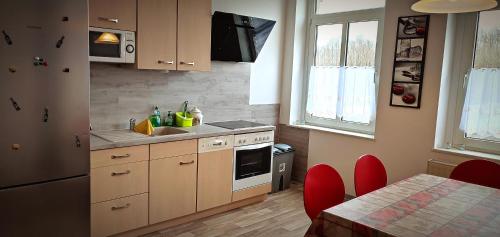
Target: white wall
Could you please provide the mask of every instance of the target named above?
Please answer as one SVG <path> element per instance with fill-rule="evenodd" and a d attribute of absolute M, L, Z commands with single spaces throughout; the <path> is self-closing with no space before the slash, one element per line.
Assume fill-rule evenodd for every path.
<path fill-rule="evenodd" d="M 280 115 L 279 119 L 281 124 L 293 124 L 299 120 L 300 118 L 302 108 L 303 82 L 305 54 L 306 50 L 307 26 L 307 0 L 288 0 L 287 5 L 286 25 L 285 30 L 283 68 L 283 76 L 281 90 L 281 94 Z"/>
<path fill-rule="evenodd" d="M 276 21 L 276 24 L 265 44 L 256 61 L 251 65 L 250 88 L 250 93 L 249 104 L 276 104 L 280 103 L 281 73 L 285 24 L 286 0 L 213 0 L 212 6 L 212 10 L 239 14 L 268 19 Z"/>

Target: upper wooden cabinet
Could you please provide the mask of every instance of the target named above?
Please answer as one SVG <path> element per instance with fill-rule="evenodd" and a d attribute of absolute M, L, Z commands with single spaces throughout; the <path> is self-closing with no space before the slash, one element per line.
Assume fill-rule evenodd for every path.
<path fill-rule="evenodd" d="M 178 3 L 178 59 L 177 70 L 183 70 L 210 71 L 211 67 L 211 0 L 179 0 Z"/>
<path fill-rule="evenodd" d="M 143 69 L 176 70 L 177 60 L 177 0 L 138 0 L 138 13 L 137 54 L 137 68 Z"/>
<path fill-rule="evenodd" d="M 137 69 L 157 69 L 172 70 L 195 71 L 211 71 L 211 0 L 138 0 L 137 63 Z"/>
<path fill-rule="evenodd" d="M 136 31 L 136 23 L 137 15 L 136 0 L 89 0 L 89 26 L 96 27 L 114 29 L 133 31 Z"/>

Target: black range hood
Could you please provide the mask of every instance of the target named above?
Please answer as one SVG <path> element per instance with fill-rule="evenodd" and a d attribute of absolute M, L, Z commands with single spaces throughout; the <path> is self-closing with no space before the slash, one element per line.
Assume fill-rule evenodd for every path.
<path fill-rule="evenodd" d="M 221 61 L 248 62 L 255 62 L 264 44 L 272 30 L 276 22 L 275 21 L 223 12 L 216 11 L 212 18 L 211 58 L 212 60 Z"/>

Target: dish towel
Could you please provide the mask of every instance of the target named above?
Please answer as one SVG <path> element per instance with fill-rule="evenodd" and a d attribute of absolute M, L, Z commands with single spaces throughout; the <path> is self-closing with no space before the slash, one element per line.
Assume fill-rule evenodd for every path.
<path fill-rule="evenodd" d="M 154 127 L 153 127 L 151 122 L 149 119 L 145 119 L 145 120 L 138 124 L 134 127 L 134 131 L 140 133 L 150 136 L 152 135 L 154 131 Z"/>

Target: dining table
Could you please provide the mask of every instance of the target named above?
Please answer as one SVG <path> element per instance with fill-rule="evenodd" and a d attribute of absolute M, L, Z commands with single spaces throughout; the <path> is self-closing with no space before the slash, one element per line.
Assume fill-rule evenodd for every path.
<path fill-rule="evenodd" d="M 427 174 L 419 174 L 350 200 L 323 211 L 312 223 L 305 236 L 311 237 L 318 236 L 382 236 L 421 237 L 428 236 L 441 237 L 480 236 L 500 236 L 500 190 L 492 188 Z"/>

